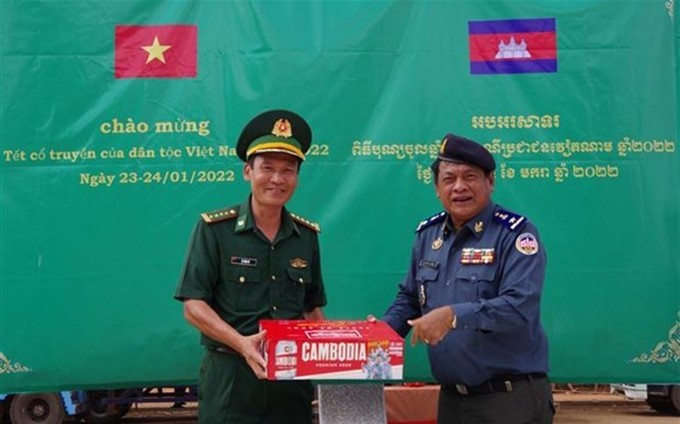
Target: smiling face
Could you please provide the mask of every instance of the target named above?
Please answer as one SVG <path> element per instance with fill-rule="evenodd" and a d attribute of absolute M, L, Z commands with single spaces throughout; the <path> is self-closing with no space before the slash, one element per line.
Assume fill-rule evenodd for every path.
<path fill-rule="evenodd" d="M 485 208 L 490 201 L 494 185 L 494 172 L 485 173 L 481 168 L 466 164 L 441 161 L 439 165 L 439 171 L 435 186 L 437 195 L 446 211 L 451 215 L 455 229 L 459 228 Z"/>
<path fill-rule="evenodd" d="M 291 155 L 283 153 L 264 153 L 256 156 L 245 164 L 244 169 L 244 177 L 246 181 L 250 181 L 253 201 L 258 206 L 269 208 L 273 207 L 282 208 L 292 196 L 297 185 L 299 165 L 298 159 Z"/>

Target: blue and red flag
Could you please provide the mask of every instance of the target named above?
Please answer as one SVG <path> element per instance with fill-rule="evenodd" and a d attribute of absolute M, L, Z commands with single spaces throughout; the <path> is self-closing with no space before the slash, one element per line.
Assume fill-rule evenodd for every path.
<path fill-rule="evenodd" d="M 557 72 L 557 55 L 556 26 L 554 18 L 542 18 L 540 19 L 524 19 L 481 21 L 470 21 L 468 25 L 469 33 L 470 67 L 472 74 L 495 74 Z"/>

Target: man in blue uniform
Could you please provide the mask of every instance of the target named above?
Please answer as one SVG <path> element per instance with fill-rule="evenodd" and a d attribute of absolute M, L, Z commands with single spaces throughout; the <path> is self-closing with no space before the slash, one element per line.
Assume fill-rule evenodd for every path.
<path fill-rule="evenodd" d="M 327 303 L 322 279 L 318 238 L 319 226 L 290 212 L 284 207 L 297 187 L 299 168 L 311 143 L 311 129 L 302 117 L 287 110 L 271 110 L 263 113 L 252 119 L 243 130 L 237 144 L 237 153 L 244 162 L 244 178 L 251 184 L 251 195 L 239 205 L 203 214 L 196 225 L 188 250 L 175 298 L 184 302 L 184 318 L 201 332 L 201 342 L 206 348 L 198 380 L 199 420 L 202 424 L 229 424 L 312 423 L 313 388 L 309 381 L 265 381 L 265 361 L 260 350 L 265 331 L 258 332 L 259 319 L 323 319 L 322 307 Z"/>
<path fill-rule="evenodd" d="M 427 343 L 432 373 L 441 385 L 438 410 L 438 423 L 497 423 L 502 424 L 551 423 L 554 412 L 551 388 L 546 376 L 548 369 L 548 344 L 540 319 L 540 302 L 546 264 L 546 254 L 536 229 L 526 218 L 503 208 L 492 201 L 495 162 L 491 154 L 481 145 L 469 139 L 450 134 L 444 137 L 438 157 L 432 165 L 437 195 L 445 210 L 422 222 L 417 228 L 410 266 L 394 301 L 382 318 L 403 337 L 411 330 L 411 343 Z"/>

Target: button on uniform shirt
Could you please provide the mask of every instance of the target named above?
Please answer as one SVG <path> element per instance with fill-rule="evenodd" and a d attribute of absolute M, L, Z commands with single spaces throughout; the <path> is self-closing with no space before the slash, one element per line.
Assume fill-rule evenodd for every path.
<path fill-rule="evenodd" d="M 423 222 L 418 228 L 408 272 L 401 284 L 396 298 L 382 318 L 404 338 L 411 329 L 405 320 L 416 318 L 438 307 L 452 305 L 456 315 L 456 329 L 448 333 L 440 344 L 427 347 L 434 377 L 442 384 L 477 385 L 497 375 L 512 373 L 548 372 L 548 342 L 540 321 L 540 302 L 546 263 L 546 255 L 536 229 L 526 218 L 505 210 L 491 202 L 485 209 L 455 232 L 447 213 L 443 212 Z"/>
<path fill-rule="evenodd" d="M 255 226 L 248 199 L 239 206 L 224 209 L 213 222 L 205 222 L 207 218 L 199 220 L 194 229 L 175 297 L 180 300 L 197 299 L 206 301 L 222 319 L 245 336 L 257 333 L 260 319 L 303 319 L 304 313 L 327 304 L 321 270 L 318 237 L 314 225 L 296 217 L 283 208 L 281 227 L 273 243 Z M 220 343 L 202 334 L 201 343 L 207 346 L 220 347 Z"/>

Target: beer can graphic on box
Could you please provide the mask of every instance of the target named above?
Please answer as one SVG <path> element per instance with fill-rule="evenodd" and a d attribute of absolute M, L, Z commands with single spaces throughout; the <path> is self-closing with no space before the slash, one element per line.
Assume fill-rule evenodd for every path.
<path fill-rule="evenodd" d="M 295 378 L 297 369 L 297 346 L 294 341 L 286 340 L 281 340 L 276 343 L 275 354 L 275 375 L 276 379 L 291 379 Z"/>
<path fill-rule="evenodd" d="M 266 363 L 267 378 L 274 380 L 297 379 L 330 379 L 391 380 L 403 378 L 404 347 L 402 338 L 383 322 L 370 323 L 366 321 L 315 321 L 293 320 L 261 320 L 260 330 L 267 330 L 263 346 Z"/>

